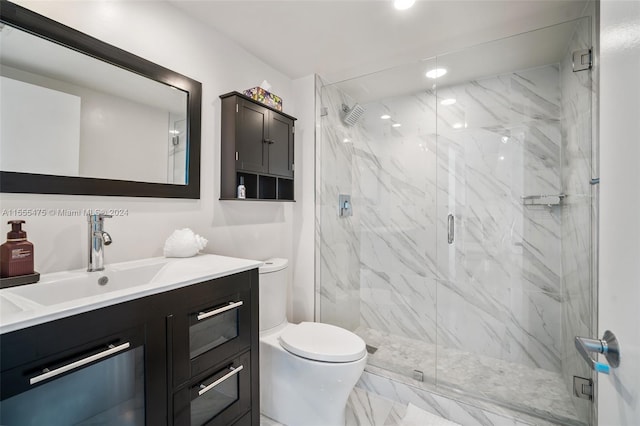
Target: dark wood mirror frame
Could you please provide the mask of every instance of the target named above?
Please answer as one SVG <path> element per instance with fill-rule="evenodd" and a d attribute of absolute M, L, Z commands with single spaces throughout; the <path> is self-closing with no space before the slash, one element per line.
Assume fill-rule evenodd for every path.
<path fill-rule="evenodd" d="M 200 150 L 201 128 L 201 104 L 202 90 L 201 83 L 85 34 L 8 1 L 0 0 L 0 22 L 9 25 L 90 56 L 151 79 L 177 88 L 188 93 L 187 120 L 188 149 L 187 168 L 187 185 L 182 185 L 93 178 L 62 176 L 16 172 L 0 171 L 0 193 L 24 193 L 94 195 L 200 199 Z"/>

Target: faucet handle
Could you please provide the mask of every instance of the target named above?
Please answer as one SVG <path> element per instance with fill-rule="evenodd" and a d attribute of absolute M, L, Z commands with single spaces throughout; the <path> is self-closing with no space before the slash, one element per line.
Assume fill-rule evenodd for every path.
<path fill-rule="evenodd" d="M 87 218 L 88 222 L 93 222 L 100 221 L 106 218 L 111 218 L 114 216 L 112 215 L 99 213 L 97 214 L 87 214 Z"/>

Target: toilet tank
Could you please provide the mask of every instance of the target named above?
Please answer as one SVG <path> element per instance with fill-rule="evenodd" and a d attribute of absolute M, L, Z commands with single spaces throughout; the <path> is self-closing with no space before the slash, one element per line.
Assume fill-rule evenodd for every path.
<path fill-rule="evenodd" d="M 263 266 L 259 268 L 259 325 L 260 331 L 268 330 L 281 324 L 286 321 L 286 309 L 288 282 L 288 275 L 287 271 L 288 259 L 274 258 L 265 261 Z"/>

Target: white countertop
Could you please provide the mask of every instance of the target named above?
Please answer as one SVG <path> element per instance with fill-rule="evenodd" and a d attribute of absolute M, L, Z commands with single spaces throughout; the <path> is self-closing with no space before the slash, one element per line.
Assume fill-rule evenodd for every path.
<path fill-rule="evenodd" d="M 190 258 L 169 258 L 159 257 L 107 265 L 104 271 L 90 272 L 79 270 L 43 274 L 38 283 L 4 289 L 0 289 L 0 334 L 5 333 L 108 306 L 218 278 L 260 267 L 264 262 L 252 260 L 205 254 L 201 254 Z M 106 276 L 110 281 L 103 285 L 98 285 L 98 280 Z"/>

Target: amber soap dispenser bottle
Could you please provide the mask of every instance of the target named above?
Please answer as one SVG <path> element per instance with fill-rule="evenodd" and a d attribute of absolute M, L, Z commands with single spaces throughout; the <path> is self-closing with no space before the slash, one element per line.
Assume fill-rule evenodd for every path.
<path fill-rule="evenodd" d="M 27 241 L 27 237 L 26 232 L 22 230 L 22 224 L 26 222 L 22 220 L 12 220 L 7 223 L 11 225 L 12 230 L 7 233 L 7 241 L 0 246 L 0 276 L 4 278 L 30 274 L 34 274 L 34 255 L 33 244 Z"/>

